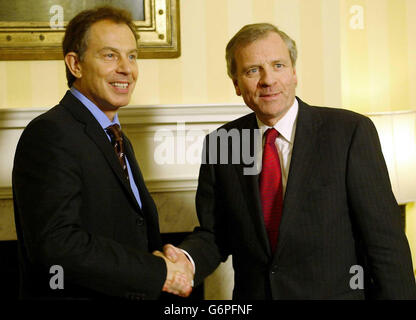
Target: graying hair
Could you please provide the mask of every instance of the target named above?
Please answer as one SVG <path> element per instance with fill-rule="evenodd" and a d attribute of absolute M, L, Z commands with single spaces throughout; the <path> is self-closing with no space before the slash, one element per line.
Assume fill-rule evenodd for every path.
<path fill-rule="evenodd" d="M 231 79 L 234 79 L 236 75 L 236 69 L 235 54 L 236 50 L 240 47 L 245 46 L 257 40 L 257 39 L 265 37 L 268 33 L 273 32 L 278 34 L 282 39 L 285 43 L 288 48 L 291 61 L 293 67 L 295 67 L 297 58 L 297 49 L 295 41 L 289 37 L 286 33 L 280 30 L 275 26 L 269 23 L 258 23 L 256 24 L 252 24 L 246 25 L 238 31 L 228 43 L 226 49 L 227 73 Z"/>

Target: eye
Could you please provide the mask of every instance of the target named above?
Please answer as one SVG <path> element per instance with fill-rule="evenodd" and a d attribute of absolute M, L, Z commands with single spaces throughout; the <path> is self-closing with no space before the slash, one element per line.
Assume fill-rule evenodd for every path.
<path fill-rule="evenodd" d="M 129 57 L 130 61 L 131 59 L 132 61 L 137 59 L 137 55 L 135 54 L 130 54 Z"/>
<path fill-rule="evenodd" d="M 257 73 L 258 72 L 258 68 L 257 67 L 253 67 L 253 68 L 248 69 L 246 73 L 248 74 L 246 75 L 253 75 Z"/>
<path fill-rule="evenodd" d="M 116 55 L 114 53 L 108 52 L 110 53 L 104 53 L 103 55 L 104 59 L 109 61 L 114 60 L 116 59 Z"/>
<path fill-rule="evenodd" d="M 275 65 L 276 69 L 277 67 L 278 69 L 283 67 L 283 64 L 279 63 L 276 63 Z"/>

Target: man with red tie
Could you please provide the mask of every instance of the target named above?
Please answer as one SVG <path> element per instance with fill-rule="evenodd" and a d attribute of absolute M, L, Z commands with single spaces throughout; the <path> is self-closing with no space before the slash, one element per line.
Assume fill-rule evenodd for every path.
<path fill-rule="evenodd" d="M 233 299 L 411 299 L 416 298 L 416 289 L 409 246 L 401 224 L 399 208 L 392 192 L 388 174 L 375 127 L 367 117 L 346 110 L 309 106 L 296 96 L 297 76 L 295 66 L 297 55 L 296 44 L 290 37 L 271 24 L 254 24 L 243 27 L 228 43 L 226 53 L 228 73 L 233 82 L 236 92 L 254 112 L 229 123 L 207 137 L 205 142 L 204 161 L 201 165 L 196 200 L 197 213 L 200 225 L 180 246 L 194 262 L 197 285 L 231 254 L 235 273 Z M 234 140 L 226 146 L 217 139 L 220 132 L 238 132 L 241 138 L 238 146 Z M 173 261 L 183 253 L 169 244 L 163 250 Z M 362 270 L 362 285 L 351 285 L 352 270 Z M 258 174 L 251 174 L 244 157 L 247 153 L 254 156 L 254 166 Z M 233 159 L 225 164 L 223 159 Z"/>

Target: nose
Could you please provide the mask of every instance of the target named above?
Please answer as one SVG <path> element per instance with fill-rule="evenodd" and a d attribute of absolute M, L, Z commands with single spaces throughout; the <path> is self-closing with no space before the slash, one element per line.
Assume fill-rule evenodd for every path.
<path fill-rule="evenodd" d="M 264 68 L 261 73 L 259 84 L 262 87 L 267 87 L 272 86 L 275 82 L 275 76 L 273 72 L 273 71 L 268 68 Z"/>
<path fill-rule="evenodd" d="M 124 56 L 120 57 L 117 69 L 117 72 L 122 74 L 127 75 L 132 73 L 132 67 L 131 62 L 130 62 L 128 57 L 122 57 Z"/>

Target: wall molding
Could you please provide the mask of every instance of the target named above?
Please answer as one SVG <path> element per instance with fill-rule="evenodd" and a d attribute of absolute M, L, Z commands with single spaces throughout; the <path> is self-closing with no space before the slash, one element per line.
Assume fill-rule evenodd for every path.
<path fill-rule="evenodd" d="M 150 193 L 159 193 L 176 192 L 191 191 L 195 191 L 197 188 L 198 178 L 184 178 L 180 177 L 180 178 L 155 179 L 151 179 L 145 180 L 146 187 L 147 187 Z M 0 187 L 0 200 L 9 200 L 13 198 L 12 191 L 12 187 L 6 186 L 8 187 Z"/>
<path fill-rule="evenodd" d="M 153 105 L 141 106 L 137 105 L 120 108 L 119 113 L 120 121 L 122 125 L 144 125 L 149 126 L 181 123 L 204 124 L 221 124 L 238 118 L 250 112 L 250 109 L 243 104 L 199 104 L 197 105 Z M 51 108 L 20 108 L 12 109 L 0 109 L 0 129 L 16 129 L 26 127 L 29 122 L 36 117 L 49 110 Z"/>
<path fill-rule="evenodd" d="M 197 190 L 198 178 L 178 178 L 156 179 L 151 179 L 145 180 L 146 187 L 148 188 L 149 192 L 154 193 L 170 192 L 193 191 Z"/>
<path fill-rule="evenodd" d="M 0 200 L 9 200 L 13 198 L 12 193 L 12 187 L 0 187 Z"/>

